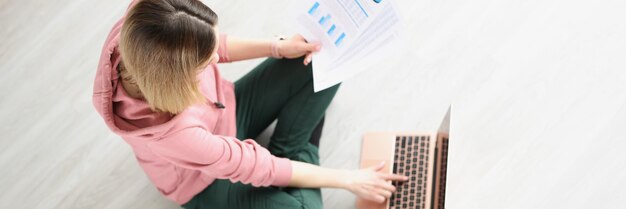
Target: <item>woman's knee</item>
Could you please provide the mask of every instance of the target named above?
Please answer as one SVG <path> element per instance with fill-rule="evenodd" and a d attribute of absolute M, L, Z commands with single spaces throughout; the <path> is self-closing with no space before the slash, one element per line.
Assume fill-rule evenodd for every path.
<path fill-rule="evenodd" d="M 296 80 L 300 82 L 306 82 L 312 80 L 312 64 L 304 65 L 303 60 L 304 62 L 304 56 L 299 58 L 291 59 L 278 59 L 270 58 L 268 59 L 269 65 L 268 67 L 273 69 L 272 71 L 276 72 L 280 76 L 285 75 L 290 80 Z"/>

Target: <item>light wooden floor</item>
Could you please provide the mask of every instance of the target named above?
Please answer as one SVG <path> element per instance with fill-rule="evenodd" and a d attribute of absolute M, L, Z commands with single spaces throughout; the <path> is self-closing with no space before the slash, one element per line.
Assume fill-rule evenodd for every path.
<path fill-rule="evenodd" d="M 396 53 L 382 55 L 386 62 L 371 62 L 371 69 L 344 83 L 329 111 L 321 144 L 322 165 L 337 168 L 357 168 L 361 133 L 374 130 L 432 130 L 436 128 L 448 105 L 453 104 L 447 207 L 460 209 L 543 208 L 626 208 L 626 151 L 626 82 L 626 5 L 625 1 L 541 0 L 416 1 L 405 0 L 397 2 L 405 24 Z M 0 0 L 0 208 L 178 208 L 175 204 L 161 197 L 138 166 L 129 148 L 120 138 L 109 132 L 91 105 L 92 84 L 101 47 L 110 28 L 127 6 L 127 0 L 86 1 L 51 0 Z M 266 38 L 290 30 L 284 21 L 286 0 L 254 1 L 204 1 L 219 13 L 221 30 L 234 36 Z M 324 190 L 325 208 L 352 208 L 354 197 L 346 191 Z M 256 60 L 222 66 L 222 72 L 229 80 L 237 79 L 260 61 Z"/>

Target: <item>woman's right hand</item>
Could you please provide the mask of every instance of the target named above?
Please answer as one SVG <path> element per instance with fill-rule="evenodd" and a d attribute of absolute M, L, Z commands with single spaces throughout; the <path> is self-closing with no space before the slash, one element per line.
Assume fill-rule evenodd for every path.
<path fill-rule="evenodd" d="M 384 161 L 380 164 L 369 168 L 348 172 L 346 179 L 346 189 L 350 191 L 360 198 L 380 203 L 383 203 L 386 199 L 391 197 L 392 193 L 397 190 L 389 181 L 407 181 L 408 177 L 400 175 L 382 173 L 381 171 L 384 167 Z"/>

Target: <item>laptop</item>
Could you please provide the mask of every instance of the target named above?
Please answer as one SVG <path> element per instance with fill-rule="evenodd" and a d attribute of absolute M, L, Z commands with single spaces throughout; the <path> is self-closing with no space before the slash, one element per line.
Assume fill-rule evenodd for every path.
<path fill-rule="evenodd" d="M 363 138 L 361 153 L 360 168 L 366 168 L 378 165 L 381 161 L 385 161 L 384 172 L 409 176 L 409 180 L 405 182 L 392 182 L 397 190 L 392 196 L 383 203 L 379 203 L 357 198 L 356 209 L 445 209 L 445 201 L 446 174 L 449 134 L 450 112 L 449 108 L 438 131 L 422 132 L 376 132 L 366 133 Z"/>

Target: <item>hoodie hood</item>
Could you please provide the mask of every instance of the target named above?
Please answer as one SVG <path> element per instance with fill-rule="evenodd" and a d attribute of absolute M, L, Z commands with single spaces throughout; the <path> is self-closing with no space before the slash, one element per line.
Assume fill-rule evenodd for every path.
<path fill-rule="evenodd" d="M 93 104 L 98 113 L 102 116 L 107 126 L 115 133 L 123 137 L 141 138 L 144 137 L 152 137 L 163 134 L 174 126 L 178 117 L 174 117 L 170 120 L 161 124 L 148 127 L 140 128 L 133 127 L 129 124 L 124 122 L 124 119 L 114 113 L 113 106 L 113 97 L 116 90 L 119 76 L 116 67 L 120 60 L 118 50 L 120 34 L 126 14 L 114 25 L 107 38 L 103 48 L 98 66 L 93 88 Z M 129 8 L 133 6 L 136 2 L 135 0 L 130 4 Z"/>

